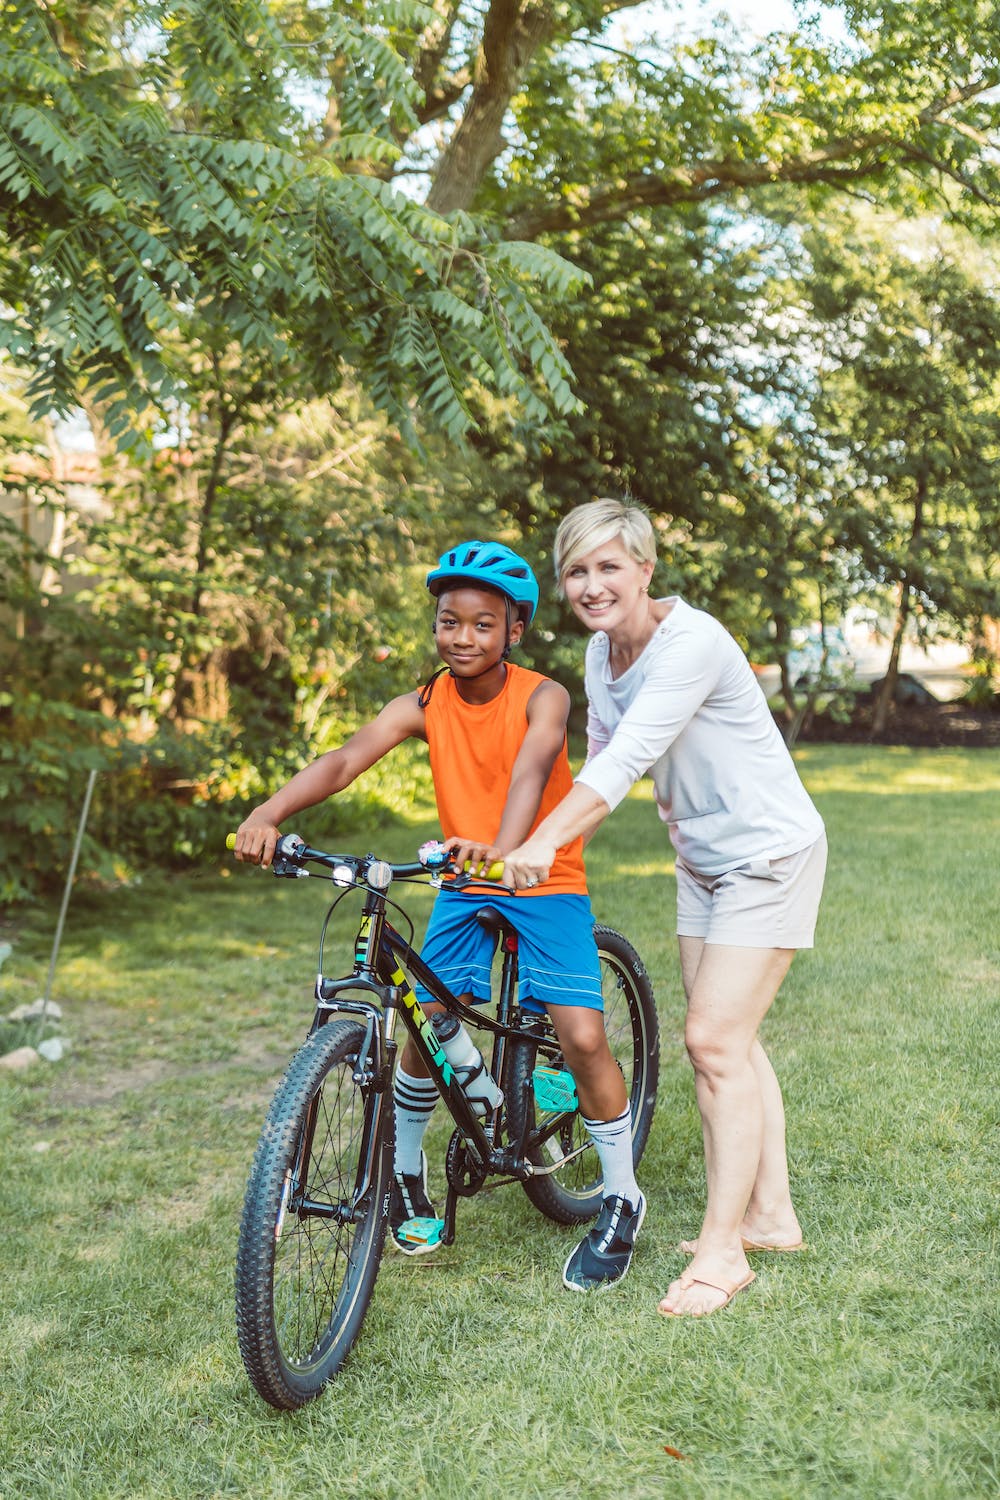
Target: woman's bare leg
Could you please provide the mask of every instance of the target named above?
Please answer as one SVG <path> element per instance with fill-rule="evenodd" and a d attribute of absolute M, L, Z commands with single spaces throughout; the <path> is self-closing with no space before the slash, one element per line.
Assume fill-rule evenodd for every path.
<path fill-rule="evenodd" d="M 681 938 L 682 972 L 689 1001 L 685 1040 L 695 1073 L 696 1093 L 703 1126 L 707 1188 L 706 1211 L 693 1260 L 659 1305 L 662 1312 L 700 1316 L 715 1310 L 727 1299 L 724 1289 L 737 1286 L 751 1274 L 742 1245 L 750 1202 L 771 1204 L 767 1212 L 782 1215 L 790 1209 L 784 1143 L 784 1116 L 777 1080 L 756 1038 L 757 1028 L 773 1001 L 795 952 L 789 949 L 738 948 Z"/>

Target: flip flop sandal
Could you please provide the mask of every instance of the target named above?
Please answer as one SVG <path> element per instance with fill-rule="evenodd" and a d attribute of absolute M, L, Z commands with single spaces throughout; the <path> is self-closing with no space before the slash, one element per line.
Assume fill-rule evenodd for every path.
<path fill-rule="evenodd" d="M 743 1252 L 792 1253 L 805 1250 L 807 1246 L 803 1240 L 791 1245 L 782 1245 L 751 1241 L 744 1238 L 742 1242 Z M 682 1240 L 677 1247 L 682 1254 L 691 1255 L 696 1254 L 697 1240 Z"/>

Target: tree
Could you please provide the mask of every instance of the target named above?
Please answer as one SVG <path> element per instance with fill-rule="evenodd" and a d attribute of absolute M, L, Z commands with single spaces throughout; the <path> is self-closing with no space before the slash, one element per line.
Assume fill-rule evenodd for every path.
<path fill-rule="evenodd" d="M 748 54 L 714 36 L 683 44 L 664 27 L 633 53 L 608 47 L 608 20 L 639 7 L 627 0 L 493 0 L 483 11 L 455 0 L 434 0 L 434 21 L 420 34 L 409 32 L 399 43 L 425 93 L 417 124 L 445 123 L 427 201 L 441 213 L 476 207 L 491 186 L 495 212 L 506 233 L 530 238 L 622 220 L 636 210 L 707 201 L 779 182 L 883 189 L 897 175 L 932 186 L 946 180 L 957 184 L 970 201 L 998 202 L 998 174 L 989 143 L 997 121 L 998 33 L 992 0 L 950 0 L 922 5 L 851 3 L 842 7 L 847 33 L 844 43 L 824 43 L 814 25 L 792 38 L 771 37 Z M 627 100 L 633 126 L 625 151 L 602 151 L 599 122 L 609 99 L 615 108 Z M 558 153 L 561 170 L 528 176 L 522 158 L 558 138 L 575 144 Z"/>
<path fill-rule="evenodd" d="M 832 507 L 841 520 L 840 546 L 853 552 L 872 583 L 895 592 L 895 614 L 889 666 L 875 707 L 873 730 L 881 733 L 893 702 L 902 642 L 911 622 L 924 631 L 937 619 L 967 631 L 1000 610 L 1000 587 L 989 566 L 1000 545 L 1000 310 L 995 275 L 988 277 L 952 249 L 874 242 L 863 220 L 845 240 L 813 241 L 812 307 L 829 328 L 814 411 L 832 459 L 835 477 Z"/>
<path fill-rule="evenodd" d="M 3 344 L 32 367 L 35 407 L 63 409 L 88 390 L 120 440 L 130 436 L 130 408 L 184 391 L 160 358 L 163 341 L 192 311 L 209 312 L 233 345 L 273 357 L 303 396 L 336 388 L 346 367 L 356 368 L 374 400 L 405 425 L 416 393 L 423 413 L 457 436 L 474 420 L 466 395 L 471 380 L 517 396 L 540 418 L 537 378 L 559 411 L 572 409 L 567 367 L 527 297 L 526 286 L 570 294 L 573 276 L 551 253 L 522 243 L 693 203 L 732 198 L 777 182 L 895 195 L 949 188 L 948 211 L 971 213 L 1000 199 L 993 139 L 998 119 L 998 36 L 991 0 L 846 5 L 847 44 L 824 44 L 815 33 L 769 40 L 745 56 L 716 36 L 682 44 L 668 34 L 632 54 L 608 45 L 609 22 L 635 7 L 618 0 L 492 0 L 484 10 L 458 0 L 315 4 L 302 0 L 106 0 L 80 7 L 65 0 L 3 0 L 0 40 L 0 292 Z M 423 180 L 425 204 L 393 185 Z"/>
<path fill-rule="evenodd" d="M 471 528 L 503 532 L 544 568 L 553 523 L 567 506 L 611 486 L 652 503 L 669 544 L 665 582 L 712 606 L 754 651 L 781 655 L 793 626 L 856 585 L 875 555 L 859 538 L 873 510 L 846 482 L 831 380 L 826 412 L 796 329 L 841 340 L 840 312 L 806 305 L 803 234 L 853 198 L 990 225 L 996 202 L 997 34 L 986 3 L 845 5 L 846 38 L 833 44 L 814 28 L 745 49 L 724 33 L 683 41 L 666 32 L 632 48 L 612 28 L 633 6 L 596 0 L 434 0 L 433 5 L 288 0 L 109 0 L 89 6 L 0 1 L 0 341 L 24 363 L 36 411 L 83 402 L 106 456 L 111 513 L 87 539 L 88 612 L 61 610 L 54 594 L 25 593 L 20 678 L 39 697 L 46 660 L 63 662 L 60 690 L 75 713 L 105 708 L 143 747 L 136 775 L 188 781 L 226 772 L 248 791 L 265 743 L 300 757 L 315 750 L 329 721 L 384 681 L 409 686 L 423 637 L 418 557 Z M 578 655 L 561 641 L 566 618 L 548 602 L 535 637 L 547 665 Z M 375 679 L 370 648 L 393 648 Z M 197 841 L 190 821 L 175 844 Z"/>

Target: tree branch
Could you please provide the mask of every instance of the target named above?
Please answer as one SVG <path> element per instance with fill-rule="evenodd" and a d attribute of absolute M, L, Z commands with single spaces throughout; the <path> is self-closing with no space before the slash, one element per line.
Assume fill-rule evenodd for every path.
<path fill-rule="evenodd" d="M 417 109 L 417 116 L 422 125 L 443 115 L 472 83 L 472 71 L 469 65 L 440 78 L 439 74 L 449 49 L 455 24 L 460 12 L 461 0 L 435 0 L 436 19 L 427 26 L 419 39 L 412 69 L 414 79 L 424 93 L 424 104 Z"/>
<path fill-rule="evenodd" d="M 984 205 L 994 207 L 998 204 L 996 198 L 992 197 L 970 178 L 957 168 L 928 152 L 920 151 L 914 147 L 906 146 L 901 153 L 904 158 L 916 161 L 930 167 L 955 181 L 968 193 Z"/>
<path fill-rule="evenodd" d="M 833 140 L 824 147 L 795 156 L 755 161 L 722 158 L 673 169 L 665 173 L 636 173 L 605 186 L 579 188 L 574 198 L 526 209 L 507 220 L 506 237 L 532 240 L 543 234 L 577 229 L 620 219 L 634 209 L 706 200 L 727 191 L 788 182 L 834 182 L 857 180 L 882 173 L 893 154 L 903 158 L 921 159 L 951 174 L 967 190 L 988 203 L 996 202 L 971 180 L 892 133 L 881 131 Z M 916 126 L 945 123 L 948 110 L 997 86 L 1000 73 L 994 71 L 928 104 L 916 117 Z"/>

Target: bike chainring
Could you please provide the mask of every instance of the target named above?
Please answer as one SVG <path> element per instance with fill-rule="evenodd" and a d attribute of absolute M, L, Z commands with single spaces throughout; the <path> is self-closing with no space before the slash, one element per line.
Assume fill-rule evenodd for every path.
<path fill-rule="evenodd" d="M 469 1148 L 461 1133 L 457 1130 L 452 1134 L 447 1151 L 445 1165 L 448 1184 L 458 1196 L 464 1197 L 471 1196 L 479 1191 L 487 1177 L 487 1168 Z"/>

